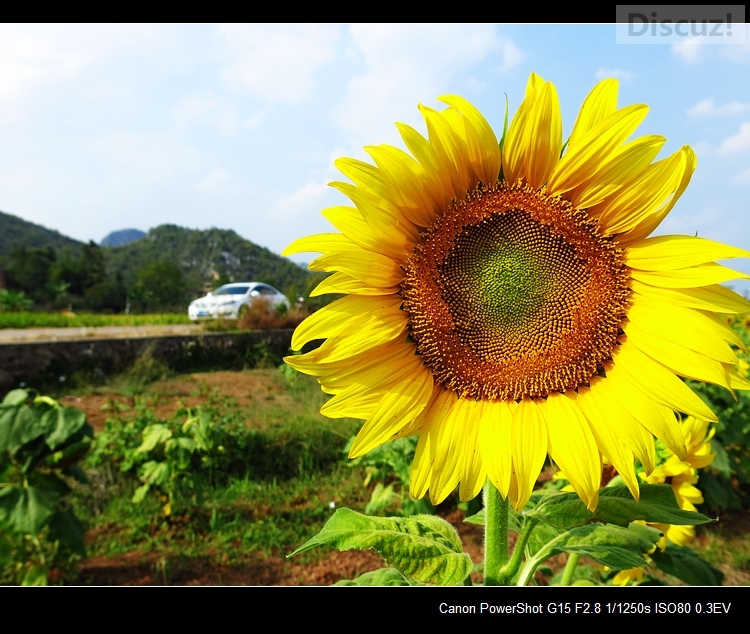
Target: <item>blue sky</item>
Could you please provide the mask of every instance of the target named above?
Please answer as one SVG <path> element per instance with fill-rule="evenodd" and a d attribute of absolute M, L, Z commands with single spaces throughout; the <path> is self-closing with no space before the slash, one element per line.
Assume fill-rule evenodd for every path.
<path fill-rule="evenodd" d="M 712 45 L 692 38 L 672 45 L 616 45 L 614 25 L 367 25 L 28 26 L 0 25 L 0 209 L 82 240 L 99 240 L 111 230 L 134 227 L 145 230 L 166 222 L 194 228 L 229 228 L 277 253 L 299 236 L 331 230 L 318 211 L 346 200 L 326 184 L 340 177 L 332 163 L 339 155 L 366 158 L 361 146 L 382 143 L 400 144 L 393 121 L 405 121 L 423 130 L 416 104 L 436 105 L 435 96 L 455 92 L 474 102 L 497 129 L 501 127 L 507 93 L 512 114 L 520 102 L 530 71 L 556 83 L 562 107 L 565 133 L 569 132 L 582 99 L 601 77 L 620 78 L 620 104 L 648 103 L 652 110 L 637 134 L 658 133 L 668 137 L 662 156 L 688 143 L 696 150 L 700 164 L 691 184 L 659 232 L 695 234 L 750 249 L 750 31 L 742 45 Z M 733 264 L 750 274 L 750 260 Z"/>

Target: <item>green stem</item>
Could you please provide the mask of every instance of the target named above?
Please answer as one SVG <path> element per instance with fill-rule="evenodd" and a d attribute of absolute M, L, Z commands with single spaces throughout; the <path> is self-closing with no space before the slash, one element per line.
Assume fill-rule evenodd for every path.
<path fill-rule="evenodd" d="M 502 498 L 499 492 L 488 478 L 485 485 L 484 492 L 485 522 L 485 552 L 484 585 L 507 585 L 501 572 L 508 563 L 508 515 L 509 509 L 508 502 Z"/>
<path fill-rule="evenodd" d="M 525 518 L 521 532 L 515 546 L 513 554 L 509 562 L 503 568 L 500 572 L 503 581 L 502 585 L 510 585 L 521 565 L 525 550 L 526 545 L 530 536 L 539 521 L 535 519 Z"/>
<path fill-rule="evenodd" d="M 569 553 L 569 555 L 563 574 L 561 581 L 561 586 L 569 586 L 571 581 L 580 556 L 578 553 Z"/>

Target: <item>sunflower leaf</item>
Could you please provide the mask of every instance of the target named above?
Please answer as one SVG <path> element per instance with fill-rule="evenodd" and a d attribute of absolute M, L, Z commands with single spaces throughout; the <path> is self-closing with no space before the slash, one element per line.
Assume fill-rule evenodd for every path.
<path fill-rule="evenodd" d="M 691 585 L 708 586 L 721 586 L 724 576 L 723 572 L 703 559 L 689 548 L 669 544 L 664 552 L 656 551 L 651 555 L 654 564 L 661 570 Z"/>
<path fill-rule="evenodd" d="M 599 505 L 595 512 L 590 512 L 575 493 L 559 493 L 550 495 L 542 500 L 535 508 L 525 512 L 526 516 L 535 518 L 556 528 L 569 529 L 595 522 L 602 522 L 625 527 L 637 520 L 655 523 L 678 525 L 698 525 L 714 521 L 700 513 L 680 509 L 670 485 L 640 485 L 640 501 L 635 501 L 626 487 L 613 487 L 600 490 Z"/>
<path fill-rule="evenodd" d="M 574 553 L 588 557 L 615 570 L 620 570 L 641 567 L 647 563 L 643 555 L 651 550 L 663 534 L 659 531 L 650 527 L 638 524 L 632 524 L 627 528 L 609 524 L 592 524 L 575 528 L 568 532 L 564 542 L 550 554 L 565 552 Z"/>
<path fill-rule="evenodd" d="M 333 585 L 346 586 L 411 586 L 420 585 L 419 583 L 412 581 L 395 568 L 384 568 L 362 574 L 353 580 L 342 580 Z"/>
<path fill-rule="evenodd" d="M 382 557 L 388 565 L 394 567 L 407 577 L 418 582 L 439 585 L 455 585 L 460 583 L 470 574 L 473 564 L 468 555 L 462 552 L 462 545 L 456 530 L 443 519 L 429 515 L 419 515 L 406 518 L 387 518 L 369 517 L 347 509 L 339 509 L 329 520 L 320 532 L 290 555 L 295 555 L 321 545 L 330 545 L 341 551 L 356 549 L 372 550 Z"/>

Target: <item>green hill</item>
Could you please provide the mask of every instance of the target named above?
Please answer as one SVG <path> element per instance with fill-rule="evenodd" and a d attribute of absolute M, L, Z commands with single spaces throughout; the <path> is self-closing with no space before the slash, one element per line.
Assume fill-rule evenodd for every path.
<path fill-rule="evenodd" d="M 135 284 L 138 269 L 153 262 L 171 262 L 181 269 L 189 290 L 194 294 L 202 292 L 204 285 L 219 279 L 223 281 L 261 281 L 276 287 L 291 297 L 300 296 L 306 292 L 310 274 L 289 260 L 278 255 L 243 238 L 233 231 L 219 229 L 193 230 L 171 225 L 162 225 L 151 230 L 140 240 L 118 247 L 105 248 L 105 259 L 109 273 L 121 272 L 127 287 Z"/>
<path fill-rule="evenodd" d="M 7 256 L 24 247 L 28 249 L 43 248 L 50 246 L 57 250 L 61 250 L 67 247 L 71 252 L 79 253 L 83 243 L 63 235 L 58 232 L 24 220 L 12 215 L 0 212 L 0 256 Z"/>

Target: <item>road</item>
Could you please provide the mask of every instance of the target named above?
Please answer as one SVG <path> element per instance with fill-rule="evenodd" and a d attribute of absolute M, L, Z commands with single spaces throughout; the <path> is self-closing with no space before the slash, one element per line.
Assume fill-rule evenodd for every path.
<path fill-rule="evenodd" d="M 39 328 L 17 329 L 0 329 L 0 344 L 5 344 L 31 342 L 59 341 L 85 339 L 117 339 L 171 335 L 187 335 L 199 333 L 203 330 L 199 324 L 180 324 L 178 325 L 117 326 L 69 328 Z"/>

